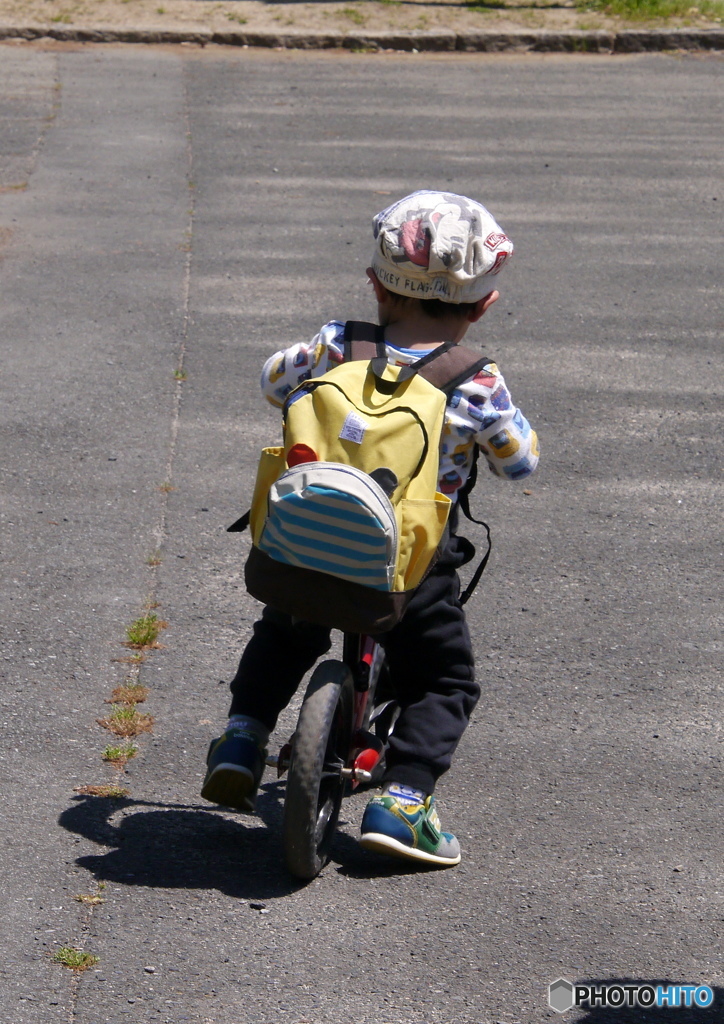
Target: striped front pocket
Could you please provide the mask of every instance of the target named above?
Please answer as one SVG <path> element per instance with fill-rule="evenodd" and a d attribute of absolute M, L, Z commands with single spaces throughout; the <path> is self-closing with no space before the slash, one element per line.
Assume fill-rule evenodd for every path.
<path fill-rule="evenodd" d="M 304 464 L 290 469 L 275 481 L 269 490 L 267 514 L 258 547 L 276 561 L 321 572 L 378 590 L 392 591 L 398 548 L 398 532 L 394 511 L 388 497 L 374 480 L 365 473 L 350 466 L 326 462 Z"/>

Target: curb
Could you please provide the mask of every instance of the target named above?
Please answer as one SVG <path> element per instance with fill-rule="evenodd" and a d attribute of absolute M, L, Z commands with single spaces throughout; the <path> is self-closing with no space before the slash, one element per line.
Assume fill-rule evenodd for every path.
<path fill-rule="evenodd" d="M 188 44 L 306 50 L 339 49 L 358 51 L 457 52 L 499 53 L 504 52 L 629 53 L 678 51 L 724 51 L 724 29 L 698 30 L 680 29 L 604 31 L 514 31 L 501 33 L 477 31 L 458 33 L 451 30 L 379 32 L 312 32 L 298 31 L 280 32 L 228 31 L 215 32 L 203 29 L 158 30 L 58 27 L 20 27 L 0 26 L 0 40 L 32 40 L 49 39 L 68 42 L 101 43 Z"/>

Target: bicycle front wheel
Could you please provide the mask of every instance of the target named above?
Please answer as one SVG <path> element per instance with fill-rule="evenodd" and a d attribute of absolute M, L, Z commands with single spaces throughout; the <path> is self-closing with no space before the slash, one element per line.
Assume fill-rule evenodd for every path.
<path fill-rule="evenodd" d="M 342 662 L 328 661 L 317 667 L 308 685 L 295 733 L 285 796 L 283 835 L 285 859 L 290 872 L 297 877 L 308 880 L 317 876 L 329 859 L 329 851 L 336 828 L 344 789 L 344 779 L 341 773 L 349 754 L 353 720 L 353 681 L 349 668 Z"/>

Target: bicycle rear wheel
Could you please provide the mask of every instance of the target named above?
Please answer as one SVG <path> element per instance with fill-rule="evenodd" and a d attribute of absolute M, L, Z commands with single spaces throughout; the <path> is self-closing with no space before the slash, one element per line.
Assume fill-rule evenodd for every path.
<path fill-rule="evenodd" d="M 329 851 L 336 828 L 344 789 L 344 779 L 339 771 L 345 765 L 350 749 L 353 713 L 353 680 L 349 669 L 343 662 L 329 661 L 317 667 L 308 685 L 295 733 L 287 783 L 284 810 L 283 839 L 286 864 L 292 874 L 303 879 L 311 879 L 317 876 L 329 859 Z"/>

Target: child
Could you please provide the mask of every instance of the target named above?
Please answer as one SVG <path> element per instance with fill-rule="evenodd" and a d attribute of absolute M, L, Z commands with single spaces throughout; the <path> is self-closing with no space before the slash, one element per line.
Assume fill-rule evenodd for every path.
<path fill-rule="evenodd" d="M 432 794 L 438 779 L 446 770 L 479 696 L 469 635 L 459 597 L 458 567 L 470 559 L 471 544 L 456 535 L 458 494 L 468 478 L 477 444 L 494 474 L 519 480 L 534 470 L 538 460 L 537 436 L 512 401 L 497 366 L 492 362 L 454 391 L 447 404 L 439 474 L 439 490 L 453 499 L 449 539 L 438 561 L 416 592 L 399 624 L 378 638 L 384 648 L 400 712 L 388 749 L 382 794 L 371 799 L 361 825 L 361 846 L 430 865 L 451 866 L 461 861 L 457 838 L 441 829 Z M 485 207 L 460 195 L 421 190 L 390 206 L 373 218 L 375 249 L 368 275 L 377 301 L 379 322 L 385 329 L 388 360 L 397 365 L 411 364 L 448 339 L 458 343 L 498 298 L 497 276 L 514 247 Z M 265 745 L 282 709 L 289 703 L 304 675 L 330 647 L 330 629 L 300 622 L 267 606 L 257 624 L 232 682 L 230 720 L 223 735 L 210 744 L 202 797 L 251 813 L 264 767 Z M 269 358 L 262 372 L 262 390 L 271 403 L 280 407 L 288 393 L 303 380 L 320 375 L 343 360 L 343 322 L 327 323 L 309 345 L 300 343 Z"/>

